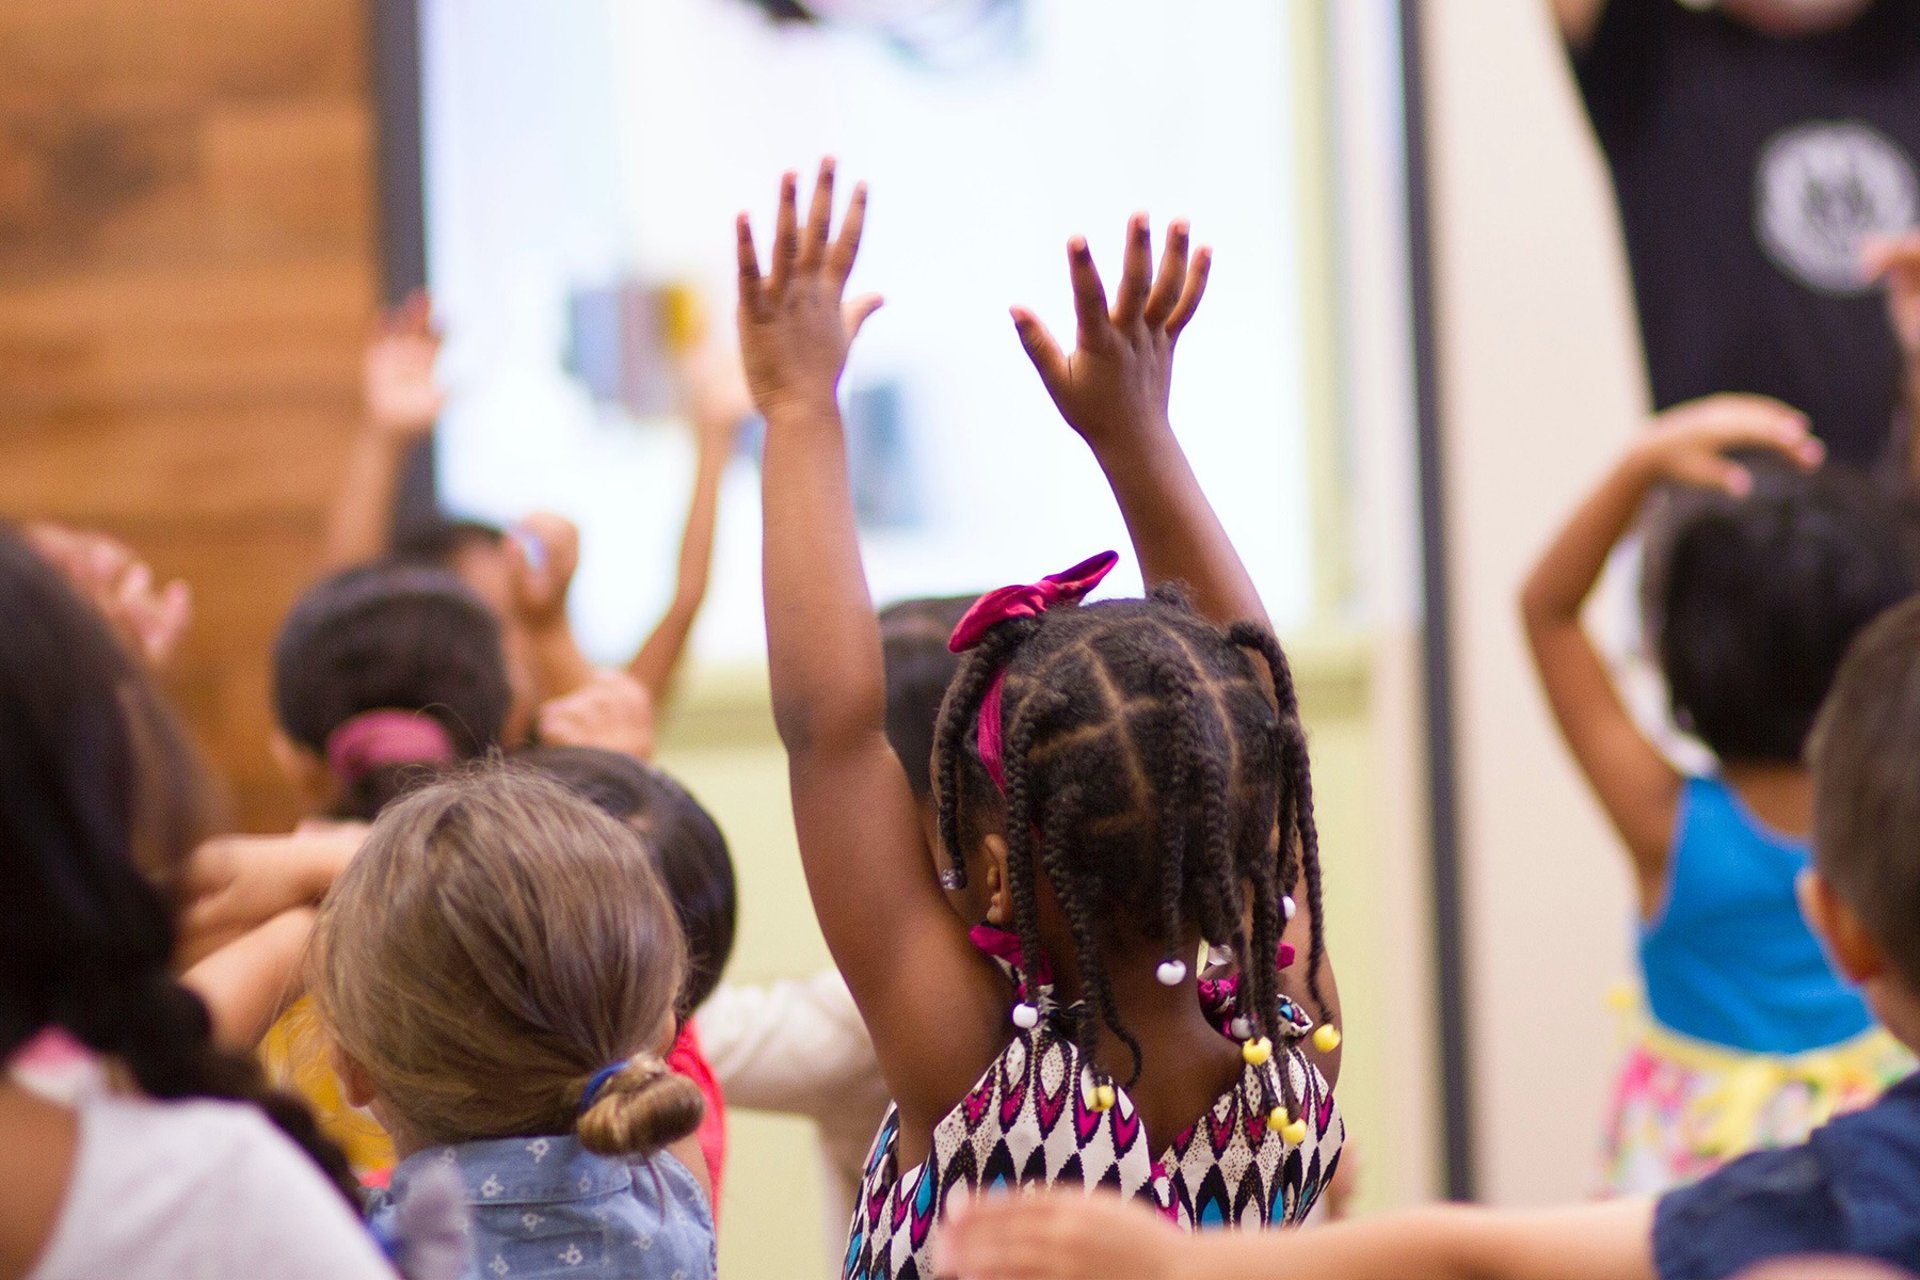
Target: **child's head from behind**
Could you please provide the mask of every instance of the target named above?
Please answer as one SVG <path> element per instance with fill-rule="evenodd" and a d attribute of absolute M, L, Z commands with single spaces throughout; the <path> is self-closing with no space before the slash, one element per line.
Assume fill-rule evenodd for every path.
<path fill-rule="evenodd" d="M 481 601 L 446 571 L 388 562 L 350 569 L 318 583 L 295 604 L 280 633 L 274 656 L 273 691 L 283 759 L 311 798 L 335 817 L 371 819 L 395 796 L 437 769 L 480 756 L 499 744 L 512 702 L 498 623 Z"/>
<path fill-rule="evenodd" d="M 1811 752 L 1815 785 L 1814 865 L 1819 879 L 1809 895 L 1809 915 L 1825 936 L 1841 969 L 1863 984 L 1882 1018 L 1905 1039 L 1915 1031 L 1886 1006 L 1887 988 L 1872 979 L 1893 978 L 1894 998 L 1920 1007 L 1920 741 L 1920 597 L 1894 607 L 1864 631 L 1846 657 L 1813 735 Z"/>
<path fill-rule="evenodd" d="M 1649 599 L 1658 649 L 1678 722 L 1703 740 L 1723 762 L 1798 764 L 1804 759 L 1805 740 L 1850 642 L 1875 617 L 1915 589 L 1915 570 L 1897 507 L 1865 478 L 1835 465 L 1810 474 L 1757 467 L 1755 492 L 1745 499 L 1705 498 L 1674 528 L 1659 557 Z"/>
<path fill-rule="evenodd" d="M 673 909 L 636 832 L 553 780 L 509 766 L 490 765 L 423 787 L 389 806 L 321 909 L 309 958 L 309 985 L 339 1052 L 350 1093 L 372 1105 L 404 1145 L 447 1144 L 498 1137 L 578 1134 L 585 1147 L 600 1153 L 646 1155 L 693 1132 L 702 1112 L 694 1084 L 667 1071 L 660 1058 L 676 1033 L 675 1004 L 684 979 L 685 950 Z"/>
<path fill-rule="evenodd" d="M 1317 998 L 1319 869 L 1304 742 L 1285 659 L 1269 631 L 1246 624 L 1225 633 L 1194 612 L 1177 593 L 1159 590 L 1150 598 L 1059 608 L 994 624 L 968 656 L 942 710 L 936 759 L 943 844 L 996 884 L 996 909 L 1018 929 L 1027 956 L 1066 947 L 1107 1027 L 1134 1048 L 1118 1019 L 1110 981 L 1111 965 L 1193 961 L 1197 941 L 1231 944 L 1239 957 L 1275 955 L 1286 922 L 1282 898 L 1303 877 L 1315 921 L 1308 976 Z M 1280 1001 L 1271 961 L 1242 965 L 1251 1019 L 1263 1034 L 1276 1035 Z M 981 726 L 996 727 L 990 710 L 999 684 L 999 749 L 981 742 Z M 1041 876 L 1062 919 L 1050 925 L 1041 919 Z M 1082 1045 L 1091 1052 L 1099 1023 L 1082 1019 Z"/>
<path fill-rule="evenodd" d="M 713 993 L 732 951 L 738 912 L 735 873 L 724 836 L 705 808 L 680 784 L 664 772 L 621 753 L 592 747 L 544 746 L 524 750 L 513 757 L 518 764 L 550 776 L 642 835 L 645 850 L 654 860 L 686 937 L 689 965 L 680 1011 L 691 1014 Z"/>
<path fill-rule="evenodd" d="M 910 598 L 878 612 L 886 680 L 886 731 L 889 743 L 905 768 L 917 801 L 929 811 L 934 803 L 931 765 L 936 725 L 947 688 L 962 662 L 950 649 L 948 641 L 975 597 Z"/>

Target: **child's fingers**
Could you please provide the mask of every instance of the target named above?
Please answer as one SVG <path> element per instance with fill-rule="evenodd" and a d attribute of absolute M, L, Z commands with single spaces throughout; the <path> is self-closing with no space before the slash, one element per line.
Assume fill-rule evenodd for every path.
<path fill-rule="evenodd" d="M 850 341 L 855 337 L 868 318 L 884 304 L 884 297 L 877 293 L 869 293 L 847 301 L 843 305 L 843 323 Z"/>
<path fill-rule="evenodd" d="M 1187 273 L 1189 246 L 1189 227 L 1185 221 L 1176 221 L 1169 225 L 1161 263 L 1145 307 L 1144 318 L 1149 327 L 1159 329 L 1166 325 L 1180 299 Z"/>
<path fill-rule="evenodd" d="M 790 171 L 782 176 L 771 265 L 766 284 L 766 292 L 776 297 L 781 294 L 792 277 L 798 253 L 799 233 L 797 219 L 797 175 Z"/>
<path fill-rule="evenodd" d="M 1192 318 L 1204 294 L 1211 267 L 1212 255 L 1210 247 L 1203 246 L 1194 253 L 1192 261 L 1187 270 L 1184 286 L 1180 298 L 1167 322 L 1169 337 L 1177 338 Z"/>
<path fill-rule="evenodd" d="M 1068 246 L 1070 276 L 1074 294 L 1076 317 L 1082 338 L 1111 324 L 1104 288 L 1085 237 L 1074 237 Z"/>
<path fill-rule="evenodd" d="M 834 177 L 834 159 L 826 156 L 821 162 L 817 177 L 808 218 L 799 254 L 798 265 L 801 270 L 815 270 L 822 264 L 826 256 L 833 205 Z"/>
<path fill-rule="evenodd" d="M 1010 312 L 1021 344 L 1045 384 L 1050 388 L 1065 380 L 1067 372 L 1067 359 L 1055 339 L 1035 314 L 1025 308 L 1013 307 Z"/>
<path fill-rule="evenodd" d="M 856 184 L 838 237 L 829 256 L 829 269 L 842 286 L 850 275 L 856 260 L 863 232 L 868 196 L 866 182 Z"/>
<path fill-rule="evenodd" d="M 1123 264 L 1123 274 L 1119 285 L 1112 317 L 1115 326 L 1129 325 L 1140 319 L 1146 306 L 1150 284 L 1151 262 L 1150 229 L 1146 213 L 1138 213 L 1129 220 Z"/>
<path fill-rule="evenodd" d="M 743 212 L 737 216 L 736 224 L 738 276 L 740 302 L 751 309 L 757 309 L 763 299 L 763 284 L 748 214 Z"/>

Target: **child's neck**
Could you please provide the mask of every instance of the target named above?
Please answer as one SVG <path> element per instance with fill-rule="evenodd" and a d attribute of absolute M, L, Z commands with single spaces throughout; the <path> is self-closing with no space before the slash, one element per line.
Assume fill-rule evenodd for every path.
<path fill-rule="evenodd" d="M 1810 834 L 1812 825 L 1813 789 L 1811 772 L 1800 765 L 1775 763 L 1725 763 L 1722 768 L 1722 775 L 1752 814 L 1773 831 L 1794 839 L 1806 839 Z"/>

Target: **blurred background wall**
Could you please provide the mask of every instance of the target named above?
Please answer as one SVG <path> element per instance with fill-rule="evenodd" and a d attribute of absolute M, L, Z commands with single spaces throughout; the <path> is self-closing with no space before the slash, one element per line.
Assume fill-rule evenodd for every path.
<path fill-rule="evenodd" d="M 284 825 L 293 812 L 266 752 L 268 649 L 283 612 L 310 576 L 318 553 L 321 511 L 359 405 L 359 351 L 376 299 L 372 129 L 363 0 L 165 0 L 40 0 L 0 6 L 0 424 L 8 450 L 0 474 L 0 511 L 103 527 L 140 548 L 161 574 L 186 577 L 196 590 L 196 618 L 172 681 L 199 734 L 233 784 L 238 818 L 249 827 Z"/>

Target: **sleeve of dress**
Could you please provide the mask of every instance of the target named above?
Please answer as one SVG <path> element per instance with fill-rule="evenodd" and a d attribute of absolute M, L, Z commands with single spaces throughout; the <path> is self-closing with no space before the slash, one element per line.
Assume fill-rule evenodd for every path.
<path fill-rule="evenodd" d="M 1844 1240 L 1844 1219 L 1831 1191 L 1829 1174 L 1814 1147 L 1804 1145 L 1752 1154 L 1734 1162 L 1695 1185 L 1671 1192 L 1659 1201 L 1655 1213 L 1653 1244 L 1656 1269 L 1662 1280 L 1721 1280 L 1766 1259 L 1797 1254 L 1841 1253 Z"/>
<path fill-rule="evenodd" d="M 819 1118 L 843 1104 L 850 1090 L 864 1097 L 877 1087 L 885 1095 L 872 1045 L 843 978 L 831 969 L 805 979 L 788 979 L 757 986 L 722 985 L 697 1012 L 696 1024 L 704 1051 L 732 1106 Z"/>

